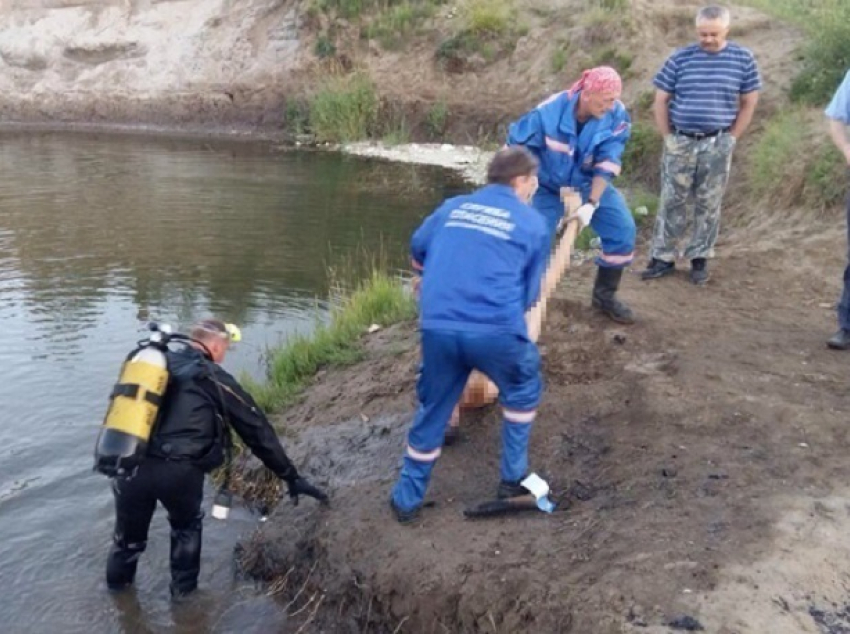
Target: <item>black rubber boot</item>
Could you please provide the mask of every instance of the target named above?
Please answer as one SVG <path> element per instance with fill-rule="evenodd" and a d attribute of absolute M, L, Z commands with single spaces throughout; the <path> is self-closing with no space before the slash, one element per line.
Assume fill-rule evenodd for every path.
<path fill-rule="evenodd" d="M 409 511 L 405 511 L 396 506 L 391 493 L 389 500 L 389 505 L 392 512 L 399 524 L 405 525 L 417 521 L 420 515 L 420 509 L 418 508 Z"/>
<path fill-rule="evenodd" d="M 121 540 L 116 538 L 113 543 L 107 558 L 106 571 L 106 582 L 109 589 L 115 591 L 123 590 L 134 582 L 139 558 L 146 547 L 146 543 L 126 544 Z"/>
<path fill-rule="evenodd" d="M 530 491 L 520 484 L 521 481 L 513 482 L 502 480 L 499 484 L 497 491 L 497 499 L 507 499 L 520 496 L 529 495 Z"/>
<path fill-rule="evenodd" d="M 827 346 L 832 349 L 839 350 L 846 350 L 850 349 L 850 330 L 840 329 L 827 341 Z"/>
<path fill-rule="evenodd" d="M 172 580 L 170 586 L 171 596 L 177 600 L 191 593 L 197 588 L 200 569 L 201 546 L 202 540 L 202 518 L 198 517 L 188 528 L 180 530 L 171 529 L 171 544 L 170 563 Z"/>
<path fill-rule="evenodd" d="M 592 305 L 616 322 L 624 324 L 632 324 L 635 320 L 634 315 L 630 308 L 616 298 L 615 295 L 619 287 L 623 272 L 623 269 L 618 268 L 598 267 L 593 292 Z"/>

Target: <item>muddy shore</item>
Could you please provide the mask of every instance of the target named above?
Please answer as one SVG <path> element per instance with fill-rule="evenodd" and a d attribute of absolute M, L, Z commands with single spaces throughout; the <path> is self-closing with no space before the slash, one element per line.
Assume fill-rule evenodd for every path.
<path fill-rule="evenodd" d="M 696 623 L 713 634 L 838 634 L 846 624 L 843 607 L 850 601 L 850 546 L 845 537 L 850 526 L 846 357 L 824 348 L 837 281 L 810 272 L 841 269 L 840 231 L 807 238 L 794 265 L 781 266 L 782 239 L 750 247 L 748 234 L 726 236 L 708 288 L 690 286 L 685 273 L 652 285 L 629 276 L 622 294 L 641 318 L 633 328 L 614 327 L 587 306 L 593 266 L 580 264 L 569 274 L 551 308 L 541 342 L 547 389 L 531 445 L 532 465 L 570 505 L 565 511 L 470 522 L 461 513 L 467 505 L 491 496 L 497 481 L 499 413 L 495 407 L 472 413 L 465 421 L 463 442 L 443 451 L 429 496 L 435 504 L 414 528 L 396 525 L 386 504 L 414 407 L 414 385 L 418 356 L 415 324 L 403 324 L 363 337 L 368 358 L 353 368 L 322 371 L 299 404 L 277 419 L 292 430 L 291 448 L 308 473 L 333 491 L 333 506 L 327 510 L 281 505 L 241 552 L 244 569 L 260 578 L 277 581 L 317 632 L 573 632 L 581 634 L 678 631 L 670 626 Z M 310 596 L 322 606 L 311 614 Z"/>

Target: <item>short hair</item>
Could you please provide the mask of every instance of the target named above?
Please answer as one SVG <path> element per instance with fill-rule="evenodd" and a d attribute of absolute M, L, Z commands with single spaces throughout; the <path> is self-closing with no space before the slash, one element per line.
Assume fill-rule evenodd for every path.
<path fill-rule="evenodd" d="M 194 324 L 190 331 L 190 338 L 200 341 L 208 341 L 214 338 L 219 338 L 228 341 L 230 338 L 225 323 L 217 319 L 204 319 Z"/>
<path fill-rule="evenodd" d="M 701 8 L 697 13 L 696 22 L 697 25 L 704 21 L 720 20 L 725 26 L 729 26 L 731 19 L 730 11 L 725 7 L 717 5 L 710 5 Z"/>
<path fill-rule="evenodd" d="M 487 170 L 487 183 L 509 185 L 517 177 L 534 175 L 537 171 L 539 162 L 535 156 L 522 146 L 505 147 L 496 152 L 489 164 Z"/>

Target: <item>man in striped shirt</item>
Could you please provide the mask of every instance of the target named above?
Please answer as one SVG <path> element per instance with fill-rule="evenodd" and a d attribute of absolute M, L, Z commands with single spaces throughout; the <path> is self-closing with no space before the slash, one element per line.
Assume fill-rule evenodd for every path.
<path fill-rule="evenodd" d="M 690 280 L 701 286 L 708 281 L 707 259 L 712 256 L 719 229 L 721 203 L 728 177 L 734 147 L 750 123 L 757 103 L 761 82 L 755 59 L 749 50 L 727 40 L 730 20 L 729 11 L 723 7 L 709 6 L 699 10 L 696 21 L 699 42 L 677 50 L 667 60 L 655 78 L 656 95 L 654 109 L 656 126 L 664 139 L 661 194 L 652 242 L 651 261 L 641 277 L 646 280 L 662 277 L 674 273 L 678 244 L 687 226 L 687 209 L 690 193 L 694 194 L 694 222 L 693 233 L 683 256 L 691 261 Z"/>

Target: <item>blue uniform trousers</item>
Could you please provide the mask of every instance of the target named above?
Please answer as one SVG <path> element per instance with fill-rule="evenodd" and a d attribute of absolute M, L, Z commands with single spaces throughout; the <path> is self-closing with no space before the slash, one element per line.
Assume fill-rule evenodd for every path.
<path fill-rule="evenodd" d="M 847 264 L 843 276 L 843 290 L 837 311 L 838 322 L 839 328 L 850 331 L 850 194 L 848 194 L 847 201 L 847 210 L 846 214 L 847 224 L 848 248 Z"/>
<path fill-rule="evenodd" d="M 629 265 L 633 259 L 636 235 L 636 226 L 632 215 L 622 195 L 614 186 L 608 185 L 602 195 L 599 208 L 595 211 L 591 220 L 591 227 L 601 239 L 602 254 L 595 260 L 599 266 L 611 268 L 623 268 Z M 556 229 L 564 213 L 564 207 L 558 193 L 554 193 L 544 187 L 540 187 L 532 200 L 532 206 L 542 213 L 546 219 L 551 239 L 554 239 Z M 586 201 L 590 190 L 590 184 L 580 188 L 582 199 Z"/>
<path fill-rule="evenodd" d="M 478 369 L 490 378 L 500 390 L 500 402 L 503 408 L 501 478 L 514 483 L 525 476 L 528 470 L 528 443 L 532 424 L 543 389 L 539 354 L 536 345 L 526 338 L 511 334 L 491 333 L 473 333 L 443 330 L 423 330 L 422 335 L 422 365 L 417 387 L 419 407 L 409 434 L 401 472 L 392 494 L 394 505 L 405 512 L 421 507 L 433 468 L 442 446 L 446 425 L 473 369 Z"/>

